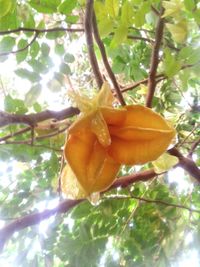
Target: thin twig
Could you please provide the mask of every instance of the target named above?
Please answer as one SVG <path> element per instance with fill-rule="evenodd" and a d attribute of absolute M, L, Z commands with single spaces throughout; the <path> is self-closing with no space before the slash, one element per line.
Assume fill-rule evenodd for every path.
<path fill-rule="evenodd" d="M 14 54 L 25 51 L 26 49 L 32 45 L 37 38 L 39 34 L 40 33 L 35 32 L 35 34 L 33 38 L 30 42 L 31 43 L 29 43 L 24 47 L 20 49 L 6 52 L 2 52 L 1 51 L 0 56 L 6 56 L 10 54 Z"/>
<path fill-rule="evenodd" d="M 86 40 L 88 51 L 91 67 L 92 67 L 97 84 L 97 85 L 100 89 L 103 83 L 103 79 L 100 71 L 99 68 L 96 56 L 94 51 L 94 47 L 92 31 L 93 10 L 93 0 L 87 0 L 86 4 L 85 21 L 85 30 Z"/>
<path fill-rule="evenodd" d="M 125 101 L 120 90 L 120 88 L 117 81 L 115 76 L 112 70 L 108 61 L 107 54 L 106 56 L 106 51 L 103 43 L 100 37 L 97 25 L 95 13 L 93 11 L 93 21 L 92 19 L 93 25 L 93 31 L 96 42 L 97 43 L 100 50 L 104 65 L 109 76 L 111 80 L 117 95 L 118 99 L 120 102 L 122 106 L 126 105 Z"/>
<path fill-rule="evenodd" d="M 0 142 L 5 141 L 8 139 L 9 139 L 15 136 L 20 135 L 27 132 L 31 130 L 31 127 L 26 127 L 24 128 L 19 130 L 19 131 L 12 133 L 0 138 Z"/>
<path fill-rule="evenodd" d="M 45 139 L 53 137 L 67 130 L 69 126 L 68 124 L 67 126 L 61 129 L 60 129 L 48 134 L 34 137 L 34 141 L 42 140 Z M 10 141 L 3 141 L 0 145 L 7 144 L 28 144 L 32 145 L 33 143 L 33 138 L 31 133 L 31 139 L 26 140 Z"/>
<path fill-rule="evenodd" d="M 148 82 L 148 78 L 144 79 L 134 83 L 121 88 L 121 92 L 125 92 L 133 89 L 137 87 L 142 84 L 147 84 Z M 163 80 L 166 79 L 166 75 L 165 77 L 164 74 L 160 74 L 155 77 L 159 79 L 156 80 L 156 83 L 158 83 Z"/>
<path fill-rule="evenodd" d="M 152 102 L 156 86 L 156 74 L 159 61 L 159 49 L 162 41 L 164 25 L 164 20 L 162 17 L 162 16 L 164 9 L 162 8 L 159 18 L 157 23 L 155 36 L 155 40 L 151 56 L 150 68 L 148 80 L 148 91 L 146 99 L 146 105 L 147 107 L 151 107 L 152 106 Z"/>
<path fill-rule="evenodd" d="M 160 200 L 156 200 L 148 199 L 143 197 L 131 196 L 112 196 L 114 197 L 109 196 L 108 197 L 104 197 L 104 199 L 114 199 L 118 200 L 127 199 L 134 199 L 148 203 L 150 203 L 162 205 L 169 206 L 177 208 L 185 209 L 189 211 L 189 212 L 193 212 L 200 213 L 200 210 L 194 209 L 183 205 L 177 204 L 175 204 L 167 202 Z"/>
<path fill-rule="evenodd" d="M 35 134 L 34 127 L 33 125 L 31 128 L 31 143 L 30 141 L 31 146 L 33 146 L 35 138 Z"/>
<path fill-rule="evenodd" d="M 198 124 L 194 126 L 190 133 L 179 143 L 175 146 L 180 147 L 188 140 L 188 139 L 194 132 L 194 131 L 200 127 L 200 126 L 199 122 Z"/>
<path fill-rule="evenodd" d="M 58 148 L 50 147 L 50 146 L 35 144 L 35 142 L 32 146 L 32 143 L 31 145 L 29 141 L 8 141 L 5 143 L 3 144 L 10 145 L 23 145 L 21 144 L 33 147 L 43 148 L 55 151 L 56 152 L 63 153 L 63 150 Z M 4 145 L 2 144 L 0 144 L 0 145 Z"/>
<path fill-rule="evenodd" d="M 127 38 L 130 39 L 135 40 L 139 40 L 151 43 L 151 44 L 154 43 L 154 40 L 147 38 L 139 36 L 128 35 Z"/>
<path fill-rule="evenodd" d="M 58 187 L 57 191 L 59 195 L 60 198 L 61 196 L 62 190 L 61 185 L 61 181 L 62 173 L 64 166 L 65 161 L 64 156 L 64 155 L 63 153 L 61 160 L 60 168 L 59 172 L 58 183 Z"/>

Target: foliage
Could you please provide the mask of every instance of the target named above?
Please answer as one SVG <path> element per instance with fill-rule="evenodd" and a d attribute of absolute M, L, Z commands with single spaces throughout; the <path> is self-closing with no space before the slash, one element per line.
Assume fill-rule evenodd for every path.
<path fill-rule="evenodd" d="M 182 166 L 173 169 L 173 165 L 177 163 L 177 157 L 172 159 L 167 153 L 156 162 L 148 163 L 141 166 L 122 166 L 117 176 L 126 176 L 152 169 L 160 173 L 155 179 L 134 183 L 125 188 L 121 187 L 106 191 L 101 197 L 97 205 L 93 206 L 87 201 L 83 201 L 66 213 L 59 213 L 30 227 L 26 227 L 10 236 L 1 255 L 0 263 L 5 266 L 75 266 L 88 267 L 103 266 L 108 267 L 117 266 L 138 267 L 153 266 L 160 267 L 179 266 L 185 253 L 189 259 L 197 255 L 200 242 L 200 214 L 175 205 L 179 205 L 200 211 L 200 188 L 198 183 L 189 172 L 183 170 Z M 127 0 L 94 0 L 94 7 L 98 28 L 111 66 L 127 104 L 137 104 L 144 105 L 149 88 L 149 72 L 156 40 L 162 37 L 159 49 L 159 64 L 155 71 L 156 88 L 152 102 L 152 108 L 175 126 L 177 133 L 175 142 L 179 151 L 185 156 L 189 155 L 196 166 L 200 167 L 199 129 L 200 118 L 199 69 L 200 53 L 199 44 L 200 2 L 193 0 L 175 0 L 165 1 L 153 0 L 149 1 Z M 96 93 L 96 85 L 89 58 L 84 30 L 86 0 L 32 0 L 26 1 L 0 0 L 0 96 L 0 109 L 15 116 L 37 114 L 45 110 L 61 110 L 72 105 L 71 101 L 67 95 L 68 91 L 76 90 L 92 98 Z M 0 129 L 0 177 L 0 228 L 27 215 L 54 208 L 64 198 L 57 193 L 58 181 L 62 159 L 62 151 L 66 136 L 66 130 L 76 117 L 41 121 L 33 128 L 22 123 L 9 123 Z M 106 71 L 99 46 L 95 42 L 94 49 L 101 71 L 111 85 L 113 83 Z M 163 12 L 160 17 L 164 22 L 163 36 L 156 36 L 159 12 Z M 0 126 L 4 118 L 0 112 Z M 147 200 L 158 200 L 155 203 Z"/>

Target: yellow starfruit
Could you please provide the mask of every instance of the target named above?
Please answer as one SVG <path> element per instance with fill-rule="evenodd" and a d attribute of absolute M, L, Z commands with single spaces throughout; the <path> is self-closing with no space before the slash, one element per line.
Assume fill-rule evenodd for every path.
<path fill-rule="evenodd" d="M 110 186 L 115 178 L 120 167 L 120 164 L 116 163 L 110 156 L 107 151 L 108 146 L 112 143 L 108 129 L 108 123 L 112 125 L 120 125 L 125 117 L 125 112 L 113 109 L 112 107 L 113 97 L 110 89 L 107 83 L 104 83 L 102 90 L 97 95 L 94 99 L 92 99 L 85 97 L 79 97 L 75 95 L 76 101 L 82 112 L 80 116 L 69 129 L 66 143 L 64 149 L 65 158 L 72 169 L 80 184 L 87 194 L 88 195 L 94 192 L 99 192 Z"/>
<path fill-rule="evenodd" d="M 109 155 L 117 162 L 121 164 L 133 165 L 136 164 L 143 164 L 150 161 L 154 160 L 160 156 L 167 148 L 175 135 L 175 130 L 167 123 L 165 119 L 158 114 L 154 112 L 150 109 L 139 105 L 133 105 L 131 106 L 126 106 L 126 116 L 123 122 L 120 126 L 108 126 L 111 137 L 112 142 L 108 149 Z"/>
<path fill-rule="evenodd" d="M 68 131 L 68 134 L 64 149 L 64 154 L 66 159 L 74 174 L 70 179 L 66 178 L 65 181 L 70 181 L 69 189 L 73 185 L 78 187 L 78 193 L 80 189 L 84 191 L 85 196 L 89 196 L 92 192 L 100 192 L 107 189 L 113 182 L 122 163 L 127 165 L 142 164 L 154 160 L 160 156 L 167 148 L 175 135 L 175 130 L 168 124 L 164 118 L 150 109 L 139 105 L 126 106 L 120 109 L 112 108 L 112 102 L 113 98 L 108 84 L 104 83 L 102 90 L 98 93 L 96 97 L 92 99 L 75 95 L 78 106 L 81 110 L 81 114 L 77 120 L 72 124 Z M 77 179 L 79 182 L 72 182 L 73 179 Z"/>
<path fill-rule="evenodd" d="M 61 184 L 62 192 L 70 199 L 81 199 L 87 197 L 87 195 L 84 190 L 81 186 L 72 170 L 68 164 L 66 164 L 62 171 L 61 178 Z"/>

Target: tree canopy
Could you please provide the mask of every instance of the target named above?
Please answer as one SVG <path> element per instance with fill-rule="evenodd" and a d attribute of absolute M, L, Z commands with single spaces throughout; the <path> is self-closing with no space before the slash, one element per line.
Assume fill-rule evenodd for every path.
<path fill-rule="evenodd" d="M 15 0 L 0 0 L 0 167 L 0 262 L 2 266 L 75 267 L 112 267 L 116 266 L 137 267 L 156 266 L 154 267 L 200 266 L 200 224 L 200 95 L 199 91 L 200 81 L 200 38 L 199 34 L 200 20 L 200 2 L 196 0 L 171 0 L 167 1 L 153 0 Z M 87 105 L 90 105 L 106 80 L 114 97 L 114 112 L 119 112 L 128 106 L 138 105 L 152 114 L 161 114 L 169 127 L 175 127 L 176 134 L 166 152 L 157 159 L 150 161 L 135 160 L 136 165 L 120 163 L 117 177 L 111 185 L 102 187 L 100 196 L 94 195 L 88 198 L 69 199 L 62 191 L 62 178 L 65 162 L 63 151 L 68 129 L 80 116 L 80 102 L 84 103 L 87 95 Z M 141 141 L 138 149 L 128 145 L 124 151 L 132 155 L 154 153 L 161 145 L 160 140 L 161 136 L 155 133 L 151 135 L 155 145 L 147 152 Z M 154 121 L 157 117 L 145 117 L 145 111 L 143 116 L 139 115 L 138 120 L 149 131 L 148 122 Z M 73 160 L 78 169 L 89 168 L 84 162 Z M 131 138 L 135 135 L 146 136 L 146 132 L 137 128 Z M 102 93 L 100 102 L 110 101 L 106 94 Z M 111 157 L 116 159 L 117 144 Z M 120 135 L 118 127 L 114 134 Z M 109 131 L 114 132 L 111 124 Z M 67 157 L 71 155 L 69 150 Z"/>

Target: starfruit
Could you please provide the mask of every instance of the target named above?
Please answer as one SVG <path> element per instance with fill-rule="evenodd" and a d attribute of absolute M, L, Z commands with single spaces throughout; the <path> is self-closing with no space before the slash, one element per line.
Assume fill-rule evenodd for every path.
<path fill-rule="evenodd" d="M 138 164 L 143 164 L 150 161 L 154 160 L 160 156 L 167 148 L 175 135 L 175 130 L 169 125 L 165 119 L 158 114 L 154 112 L 150 109 L 139 105 L 133 105 L 131 106 L 127 106 L 124 108 L 126 111 L 126 115 L 121 125 L 119 126 L 108 126 L 111 137 L 112 142 L 108 149 L 109 155 L 117 162 L 121 164 L 133 165 Z"/>
<path fill-rule="evenodd" d="M 83 98 L 75 95 L 76 101 L 82 113 L 69 129 L 64 151 L 65 157 L 67 161 L 85 192 L 88 195 L 94 192 L 99 192 L 110 186 L 115 178 L 120 167 L 120 164 L 114 161 L 110 156 L 107 151 L 108 146 L 111 144 L 111 140 L 108 128 L 108 123 L 116 126 L 121 124 L 125 116 L 125 112 L 112 109 L 113 96 L 107 83 L 104 83 L 103 88 L 95 98 L 91 99 L 84 97 Z M 120 113 L 116 117 L 116 113 Z"/>
<path fill-rule="evenodd" d="M 85 97 L 75 96 L 78 106 L 81 110 L 81 115 L 72 125 L 69 129 L 67 138 L 64 149 L 64 155 L 74 174 L 74 179 L 77 179 L 80 186 L 88 197 L 92 192 L 100 192 L 104 190 L 112 184 L 122 163 L 127 165 L 142 164 L 154 160 L 160 156 L 168 147 L 175 134 L 175 130 L 168 124 L 164 118 L 150 109 L 139 105 L 126 106 L 120 109 L 112 108 L 112 102 L 113 98 L 108 84 L 105 82 L 102 89 L 93 100 Z"/>

